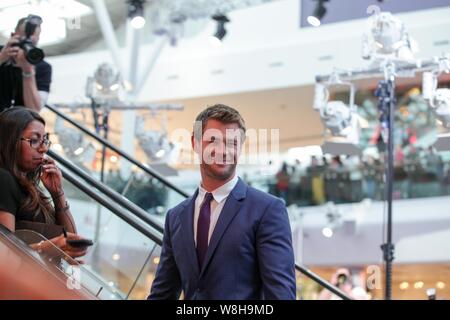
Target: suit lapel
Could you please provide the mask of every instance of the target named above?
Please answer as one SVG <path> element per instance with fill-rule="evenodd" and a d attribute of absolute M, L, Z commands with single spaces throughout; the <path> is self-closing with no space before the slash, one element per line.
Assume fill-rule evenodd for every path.
<path fill-rule="evenodd" d="M 193 222 L 195 203 L 198 193 L 198 189 L 191 198 L 184 209 L 180 216 L 181 222 L 181 231 L 183 235 L 183 244 L 186 250 L 187 255 L 189 258 L 189 262 L 192 266 L 194 271 L 197 276 L 200 272 L 197 258 L 197 254 L 194 239 Z"/>
<path fill-rule="evenodd" d="M 246 184 L 239 178 L 238 182 L 228 197 L 223 207 L 216 225 L 211 238 L 207 251 L 200 275 L 201 277 L 209 262 L 217 246 L 228 226 L 239 211 L 243 204 L 243 200 L 246 194 L 247 188 Z"/>

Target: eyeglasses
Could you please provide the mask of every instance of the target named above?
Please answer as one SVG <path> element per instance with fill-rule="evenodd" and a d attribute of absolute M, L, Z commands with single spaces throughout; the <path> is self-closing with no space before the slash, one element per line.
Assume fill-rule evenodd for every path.
<path fill-rule="evenodd" d="M 34 138 L 28 138 L 30 139 L 25 138 L 21 138 L 21 140 L 29 142 L 30 147 L 34 149 L 38 149 L 42 146 L 44 146 L 48 149 L 51 145 L 51 140 L 50 142 L 49 137 L 47 133 L 42 139 Z"/>

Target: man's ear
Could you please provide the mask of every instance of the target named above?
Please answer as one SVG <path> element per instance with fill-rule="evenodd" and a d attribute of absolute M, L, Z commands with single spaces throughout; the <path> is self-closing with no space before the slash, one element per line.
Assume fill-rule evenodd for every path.
<path fill-rule="evenodd" d="M 192 134 L 191 137 L 191 142 L 192 148 L 195 153 L 200 154 L 200 141 L 196 140 L 196 138 L 194 134 Z"/>

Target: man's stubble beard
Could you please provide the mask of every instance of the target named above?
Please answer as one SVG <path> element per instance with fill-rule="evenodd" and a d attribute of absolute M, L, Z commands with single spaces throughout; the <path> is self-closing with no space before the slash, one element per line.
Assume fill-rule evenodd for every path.
<path fill-rule="evenodd" d="M 214 169 L 212 169 L 210 165 L 204 164 L 202 166 L 204 171 L 207 176 L 216 180 L 224 181 L 230 178 L 234 175 L 236 170 L 237 164 L 234 164 L 230 165 L 228 169 L 222 173 L 221 174 L 217 173 Z"/>

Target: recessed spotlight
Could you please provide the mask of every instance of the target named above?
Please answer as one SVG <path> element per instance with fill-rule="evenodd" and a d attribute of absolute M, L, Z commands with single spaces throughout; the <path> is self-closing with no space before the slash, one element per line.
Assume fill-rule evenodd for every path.
<path fill-rule="evenodd" d="M 321 21 L 325 15 L 327 11 L 326 7 L 324 6 L 324 2 L 328 2 L 330 0 L 317 0 L 317 4 L 314 10 L 313 14 L 307 17 L 307 20 L 309 24 L 315 27 L 317 27 L 321 25 Z"/>
<path fill-rule="evenodd" d="M 401 291 L 402 290 L 405 290 L 409 288 L 409 283 L 404 281 L 405 282 L 400 283 L 399 287 Z"/>
<path fill-rule="evenodd" d="M 324 227 L 322 230 L 322 232 L 323 236 L 327 238 L 331 238 L 333 235 L 333 229 L 329 227 Z"/>

